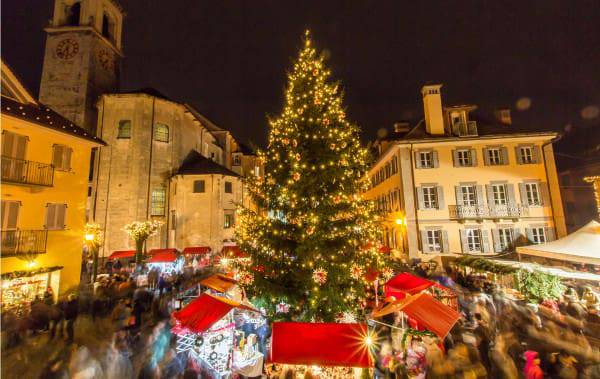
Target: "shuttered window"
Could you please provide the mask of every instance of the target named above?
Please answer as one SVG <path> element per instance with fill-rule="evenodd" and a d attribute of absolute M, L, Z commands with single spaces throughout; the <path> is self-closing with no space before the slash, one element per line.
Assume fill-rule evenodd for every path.
<path fill-rule="evenodd" d="M 6 130 L 2 132 L 2 156 L 18 159 L 24 160 L 25 159 L 28 137 L 26 136 L 10 132 Z"/>
<path fill-rule="evenodd" d="M 443 250 L 442 247 L 442 231 L 440 230 L 428 230 L 426 231 L 427 235 L 427 240 L 426 242 L 428 246 L 428 250 L 431 252 L 440 252 Z"/>
<path fill-rule="evenodd" d="M 55 169 L 62 171 L 71 171 L 71 162 L 72 150 L 70 147 L 63 145 L 53 145 L 53 158 L 52 162 Z"/>
<path fill-rule="evenodd" d="M 156 188 L 152 190 L 151 199 L 151 216 L 164 216 L 165 214 L 166 192 L 165 188 Z"/>
<path fill-rule="evenodd" d="M 467 229 L 465 230 L 466 238 L 466 243 L 469 251 L 473 252 L 477 252 L 482 251 L 481 240 L 481 233 L 479 229 Z"/>
<path fill-rule="evenodd" d="M 504 184 L 497 184 L 492 186 L 493 204 L 496 205 L 505 205 L 507 204 L 507 200 L 506 187 Z"/>
<path fill-rule="evenodd" d="M 65 228 L 66 214 L 67 205 L 63 203 L 47 203 L 46 209 L 45 228 L 51 230 L 60 230 Z"/>
<path fill-rule="evenodd" d="M 541 205 L 539 190 L 538 184 L 536 183 L 525 183 L 525 187 L 527 203 L 529 205 Z"/>
<path fill-rule="evenodd" d="M 532 242 L 535 244 L 542 244 L 546 242 L 546 238 L 545 229 L 542 227 L 531 228 L 531 232 Z"/>
<path fill-rule="evenodd" d="M 18 222 L 18 218 L 20 207 L 20 201 L 1 201 L 1 210 L 2 226 L 2 230 L 13 230 L 17 229 Z"/>

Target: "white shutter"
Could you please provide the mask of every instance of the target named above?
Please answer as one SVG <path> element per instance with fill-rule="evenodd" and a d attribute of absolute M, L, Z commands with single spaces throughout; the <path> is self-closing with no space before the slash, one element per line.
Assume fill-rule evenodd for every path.
<path fill-rule="evenodd" d="M 480 230 L 481 237 L 482 241 L 483 252 L 486 253 L 490 253 L 491 251 L 490 247 L 488 231 L 486 230 Z"/>
<path fill-rule="evenodd" d="M 16 134 L 10 132 L 4 131 L 2 134 L 2 153 L 0 153 L 4 156 L 10 157 L 14 157 L 14 152 L 13 150 L 14 148 Z"/>
<path fill-rule="evenodd" d="M 45 228 L 48 229 L 55 229 L 56 227 L 55 218 L 56 220 L 56 204 L 49 203 L 46 207 L 46 215 Z"/>
<path fill-rule="evenodd" d="M 414 153 L 415 165 L 416 168 L 422 168 L 421 166 L 421 162 L 419 158 L 419 153 L 418 151 Z"/>
<path fill-rule="evenodd" d="M 462 206 L 463 204 L 463 200 L 462 187 L 460 186 L 455 186 L 455 190 L 456 204 L 458 206 Z"/>
<path fill-rule="evenodd" d="M 488 148 L 484 148 L 483 147 L 482 152 L 484 159 L 484 163 L 487 167 L 488 166 L 490 165 L 490 161 L 488 152 Z"/>
<path fill-rule="evenodd" d="M 555 229 L 552 227 L 546 227 L 545 229 L 546 241 L 548 242 L 553 241 L 556 239 L 555 234 Z"/>
<path fill-rule="evenodd" d="M 2 207 L 1 211 L 2 215 L 2 230 L 13 230 L 17 229 L 18 218 L 20 207 L 20 202 L 16 201 L 2 201 L 1 203 Z"/>
<path fill-rule="evenodd" d="M 72 149 L 68 147 L 65 147 L 64 150 L 63 168 L 67 171 L 71 170 L 71 163 Z"/>
<path fill-rule="evenodd" d="M 493 188 L 491 184 L 487 184 L 486 186 L 485 184 L 487 197 L 488 206 L 490 206 L 490 207 L 494 205 Z"/>
<path fill-rule="evenodd" d="M 476 167 L 478 163 L 477 160 L 477 150 L 475 149 L 471 149 L 470 152 L 470 156 L 472 164 L 471 163 L 472 167 Z"/>
<path fill-rule="evenodd" d="M 483 196 L 484 198 L 483 191 L 483 186 L 481 185 L 477 185 L 475 186 L 476 188 L 477 204 L 478 206 L 482 206 L 484 205 Z"/>
<path fill-rule="evenodd" d="M 508 204 L 510 205 L 514 205 L 516 204 L 515 191 L 514 184 L 506 184 L 505 187 L 506 188 Z"/>
<path fill-rule="evenodd" d="M 521 153 L 521 149 L 520 146 L 516 146 L 515 149 L 515 155 L 517 159 L 517 163 L 520 165 L 523 164 L 523 158 Z"/>
<path fill-rule="evenodd" d="M 444 253 L 448 253 L 450 252 L 449 247 L 448 231 L 446 230 L 442 230 L 442 250 Z"/>
<path fill-rule="evenodd" d="M 492 229 L 492 236 L 494 248 L 494 252 L 498 252 L 496 253 L 502 252 L 500 241 L 499 230 L 497 229 Z"/>
<path fill-rule="evenodd" d="M 513 246 L 517 246 L 521 244 L 521 233 L 520 228 L 514 228 L 513 231 Z"/>
<path fill-rule="evenodd" d="M 56 204 L 56 219 L 55 224 L 57 229 L 64 229 L 66 225 L 66 204 Z"/>
<path fill-rule="evenodd" d="M 504 165 L 508 165 L 509 164 L 508 149 L 505 147 L 501 147 L 500 150 L 502 160 L 502 164 Z"/>
<path fill-rule="evenodd" d="M 432 166 L 433 168 L 437 168 L 439 167 L 439 163 L 438 152 L 434 150 L 431 154 L 432 156 Z"/>
<path fill-rule="evenodd" d="M 533 236 L 531 228 L 525 228 L 527 241 L 527 244 L 529 244 L 533 243 Z"/>
<path fill-rule="evenodd" d="M 423 188 L 418 186 L 417 191 L 418 205 L 418 209 L 425 209 L 424 201 Z"/>
<path fill-rule="evenodd" d="M 458 156 L 458 150 L 454 149 L 456 150 L 452 150 L 453 162 L 453 166 L 456 167 L 460 167 Z"/>
<path fill-rule="evenodd" d="M 532 154 L 533 162 L 536 163 L 540 163 L 541 161 L 541 156 L 540 147 L 536 145 L 535 144 L 532 148 Z"/>
<path fill-rule="evenodd" d="M 430 252 L 428 243 L 427 238 L 427 231 L 423 230 L 419 233 L 421 234 L 421 238 L 422 250 L 424 253 L 428 253 Z"/>
<path fill-rule="evenodd" d="M 436 186 L 437 206 L 438 204 L 437 209 L 444 209 L 445 207 L 445 202 L 443 188 L 442 186 Z"/>
<path fill-rule="evenodd" d="M 468 243 L 466 234 L 466 230 L 462 229 L 461 231 L 460 229 L 460 237 L 462 248 L 462 252 L 464 253 L 468 253 L 469 251 L 468 247 Z"/>
<path fill-rule="evenodd" d="M 528 203 L 526 189 L 525 183 L 519 183 L 519 185 L 520 197 L 522 206 L 526 206 L 530 205 Z"/>

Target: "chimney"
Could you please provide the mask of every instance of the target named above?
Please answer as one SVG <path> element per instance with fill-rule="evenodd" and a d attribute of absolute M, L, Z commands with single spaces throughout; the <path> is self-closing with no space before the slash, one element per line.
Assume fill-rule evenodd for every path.
<path fill-rule="evenodd" d="M 410 130 L 410 126 L 409 122 L 405 121 L 399 121 L 401 122 L 396 122 L 393 124 L 395 133 L 404 133 L 409 131 Z"/>
<path fill-rule="evenodd" d="M 497 120 L 501 123 L 505 125 L 511 125 L 512 123 L 511 113 L 509 108 L 500 108 L 495 110 L 494 114 Z"/>
<path fill-rule="evenodd" d="M 445 134 L 441 98 L 441 90 L 442 84 L 423 85 L 421 92 L 423 99 L 425 121 L 426 125 L 426 133 L 433 135 L 441 135 Z"/>

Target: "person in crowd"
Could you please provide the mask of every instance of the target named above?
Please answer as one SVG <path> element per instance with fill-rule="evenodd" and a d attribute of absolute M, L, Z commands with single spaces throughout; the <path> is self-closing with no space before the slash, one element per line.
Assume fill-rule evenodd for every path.
<path fill-rule="evenodd" d="M 45 304 L 50 306 L 54 304 L 54 294 L 52 288 L 53 287 L 48 286 L 43 296 L 43 301 Z"/>
<path fill-rule="evenodd" d="M 65 303 L 63 308 L 64 318 L 66 322 L 66 326 L 67 342 L 71 344 L 74 340 L 74 324 L 78 316 L 79 312 L 79 304 L 76 295 L 70 294 L 67 299 Z"/>
<path fill-rule="evenodd" d="M 491 332 L 486 321 L 484 321 L 480 313 L 476 313 L 475 318 L 477 325 L 474 331 L 476 338 L 477 350 L 478 350 L 481 361 L 485 368 L 489 371 L 490 367 L 489 351 L 490 345 L 490 338 Z"/>
<path fill-rule="evenodd" d="M 518 370 L 514 361 L 508 353 L 508 347 L 506 342 L 507 334 L 501 333 L 496 336 L 494 343 L 494 346 L 490 354 L 491 357 L 490 362 L 491 363 L 490 376 L 499 379 L 518 379 L 519 377 Z"/>
<path fill-rule="evenodd" d="M 113 266 L 115 273 L 120 273 L 122 269 L 123 266 L 120 260 L 117 259 Z"/>
<path fill-rule="evenodd" d="M 541 360 L 540 360 L 538 352 L 530 350 L 526 350 L 524 354 L 525 362 L 526 360 L 525 366 L 523 371 L 525 379 L 544 379 L 544 374 L 540 366 Z"/>

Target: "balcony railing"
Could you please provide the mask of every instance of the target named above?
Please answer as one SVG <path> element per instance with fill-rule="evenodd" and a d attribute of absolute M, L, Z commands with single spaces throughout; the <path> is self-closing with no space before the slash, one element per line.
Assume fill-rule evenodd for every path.
<path fill-rule="evenodd" d="M 54 168 L 52 165 L 43 163 L 19 159 L 10 157 L 2 156 L 1 161 L 2 181 L 6 182 L 31 185 L 48 186 L 52 186 L 54 177 Z"/>
<path fill-rule="evenodd" d="M 470 219 L 487 219 L 510 218 L 517 218 L 529 215 L 529 208 L 516 204 L 508 204 L 506 205 L 494 205 L 490 206 L 480 205 L 471 206 L 453 205 L 449 205 L 450 218 L 453 219 L 463 220 Z"/>
<path fill-rule="evenodd" d="M 476 121 L 469 121 L 465 122 L 461 122 L 455 123 L 452 126 L 452 131 L 454 135 L 459 136 L 477 136 L 478 134 L 477 129 L 477 125 Z"/>
<path fill-rule="evenodd" d="M 35 254 L 42 254 L 46 252 L 48 230 L 13 230 L 9 231 L 1 230 L 1 257 Z"/>

